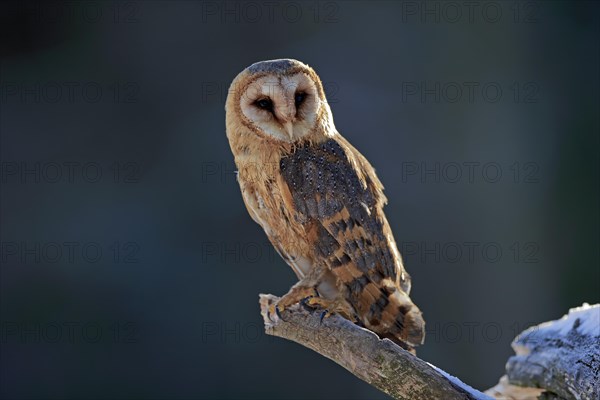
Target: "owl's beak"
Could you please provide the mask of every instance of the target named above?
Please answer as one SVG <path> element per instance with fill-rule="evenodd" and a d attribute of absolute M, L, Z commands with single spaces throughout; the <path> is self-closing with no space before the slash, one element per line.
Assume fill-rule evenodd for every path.
<path fill-rule="evenodd" d="M 290 138 L 291 139 L 293 139 L 293 123 L 292 121 L 288 121 L 284 123 L 284 126 L 285 130 Z"/>

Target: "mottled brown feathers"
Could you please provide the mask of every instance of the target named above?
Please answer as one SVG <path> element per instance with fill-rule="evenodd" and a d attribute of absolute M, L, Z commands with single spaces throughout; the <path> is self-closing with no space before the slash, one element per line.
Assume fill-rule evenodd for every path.
<path fill-rule="evenodd" d="M 400 259 L 396 256 L 397 252 L 383 209 L 383 202 L 381 198 L 381 184 L 374 176 L 372 168 L 364 170 L 362 163 L 352 164 L 346 154 L 354 150 L 333 139 L 329 139 L 320 143 L 306 143 L 280 159 L 280 171 L 291 193 L 299 221 L 304 224 L 318 223 L 317 237 L 312 250 L 315 258 L 326 264 L 348 291 L 349 301 L 357 313 L 357 318 L 374 331 L 384 334 L 400 334 L 402 340 L 412 345 L 421 344 L 423 336 L 423 324 L 419 321 L 410 321 L 419 324 L 410 331 L 405 330 L 407 313 L 419 319 L 420 313 L 407 296 L 396 296 L 397 289 L 403 290 L 408 296 L 410 289 L 410 278 L 404 270 Z"/>

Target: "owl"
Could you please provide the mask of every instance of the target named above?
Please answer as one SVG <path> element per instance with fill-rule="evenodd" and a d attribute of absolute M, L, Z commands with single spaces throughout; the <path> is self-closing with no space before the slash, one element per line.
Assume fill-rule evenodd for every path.
<path fill-rule="evenodd" d="M 277 251 L 298 277 L 298 282 L 281 298 L 272 311 L 279 316 L 285 308 L 299 302 L 309 307 L 325 309 L 327 314 L 336 313 L 387 338 L 410 350 L 424 342 L 424 323 L 420 309 L 410 300 L 411 279 L 405 269 L 383 209 L 387 202 L 382 185 L 369 162 L 336 130 L 320 79 L 311 67 L 294 59 L 280 59 L 255 63 L 241 72 L 232 82 L 226 102 L 226 132 L 238 171 L 238 180 L 245 205 L 252 219 L 260 225 Z"/>

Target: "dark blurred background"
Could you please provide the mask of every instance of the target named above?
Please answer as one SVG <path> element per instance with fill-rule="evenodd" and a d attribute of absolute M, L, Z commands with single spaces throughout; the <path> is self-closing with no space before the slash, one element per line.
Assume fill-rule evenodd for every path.
<path fill-rule="evenodd" d="M 479 2 L 351 1 L 221 2 L 163 1 L 25 2 L 0 4 L 1 253 L 0 396 L 11 399 L 62 398 L 382 399 L 388 398 L 328 360 L 296 344 L 264 336 L 257 293 L 284 294 L 295 279 L 291 269 L 276 255 L 259 227 L 248 216 L 235 180 L 233 160 L 225 134 L 224 105 L 229 83 L 246 66 L 260 60 L 287 57 L 299 59 L 315 68 L 324 82 L 338 130 L 372 162 L 387 189 L 387 215 L 413 281 L 412 297 L 427 320 L 427 339 L 418 356 L 482 390 L 494 385 L 503 373 L 513 337 L 529 325 L 561 317 L 570 307 L 600 301 L 598 245 L 599 7 L 594 2 Z"/>

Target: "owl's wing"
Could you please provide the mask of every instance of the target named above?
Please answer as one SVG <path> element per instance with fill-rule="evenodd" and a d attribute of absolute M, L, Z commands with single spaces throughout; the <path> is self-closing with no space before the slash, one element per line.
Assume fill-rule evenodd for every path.
<path fill-rule="evenodd" d="M 280 170 L 294 204 L 297 219 L 305 226 L 313 243 L 313 250 L 317 261 L 325 264 L 347 287 L 350 301 L 362 322 L 368 327 L 381 334 L 395 337 L 411 345 L 421 344 L 424 336 L 424 324 L 420 312 L 408 296 L 410 289 L 410 278 L 404 270 L 401 259 L 383 211 L 386 201 L 381 184 L 367 160 L 339 135 L 335 138 L 319 143 L 307 143 L 297 147 L 280 161 Z"/>

